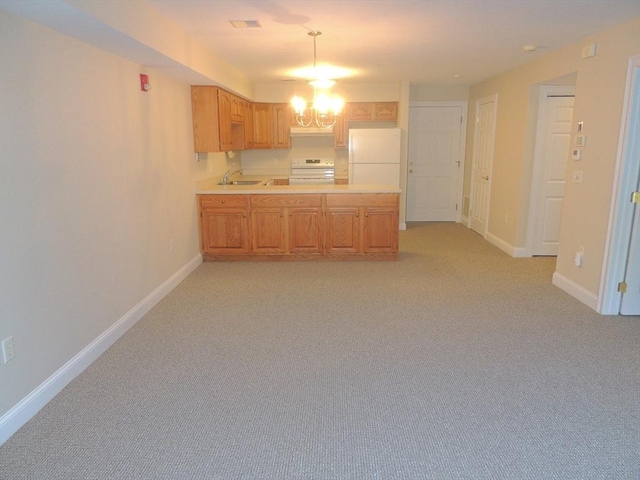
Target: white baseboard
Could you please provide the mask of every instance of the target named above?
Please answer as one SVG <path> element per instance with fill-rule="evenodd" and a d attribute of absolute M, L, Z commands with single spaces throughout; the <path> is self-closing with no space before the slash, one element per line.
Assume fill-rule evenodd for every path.
<path fill-rule="evenodd" d="M 135 306 L 120 319 L 88 345 L 34 390 L 0 418 L 0 446 L 36 414 L 68 384 L 90 365 L 112 345 L 129 329 L 147 313 L 203 262 L 202 256 L 199 254 L 191 260 Z"/>
<path fill-rule="evenodd" d="M 469 228 L 469 219 L 467 216 L 461 215 L 460 219 L 460 223 L 468 228 Z"/>
<path fill-rule="evenodd" d="M 507 242 L 494 235 L 488 232 L 485 239 L 495 246 L 496 246 L 509 255 L 515 258 L 521 258 L 531 256 L 527 254 L 526 249 L 522 247 L 515 247 Z"/>
<path fill-rule="evenodd" d="M 594 310 L 597 311 L 598 300 L 598 296 L 560 274 L 558 272 L 554 272 L 552 279 L 552 284 L 556 286 Z"/>
<path fill-rule="evenodd" d="M 407 228 L 407 227 L 406 223 L 402 222 L 399 225 L 399 230 L 406 230 Z"/>

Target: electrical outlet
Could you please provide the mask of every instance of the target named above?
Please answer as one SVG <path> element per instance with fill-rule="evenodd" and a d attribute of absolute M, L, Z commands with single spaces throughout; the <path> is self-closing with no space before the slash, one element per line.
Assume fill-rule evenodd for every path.
<path fill-rule="evenodd" d="M 169 249 L 170 253 L 173 253 L 174 251 L 174 239 L 171 239 L 169 242 Z"/>
<path fill-rule="evenodd" d="M 3 363 L 7 363 L 15 357 L 15 351 L 12 337 L 8 337 L 2 341 L 2 351 Z"/>
<path fill-rule="evenodd" d="M 574 265 L 577 267 L 582 267 L 584 260 L 584 248 L 580 247 L 579 251 L 576 251 L 574 257 Z"/>
<path fill-rule="evenodd" d="M 574 183 L 581 184 L 583 180 L 583 172 L 581 171 L 576 170 L 572 172 L 572 176 L 571 179 L 572 183 Z"/>
<path fill-rule="evenodd" d="M 507 225 L 509 221 L 509 215 L 507 214 L 505 214 L 505 220 L 504 220 Z"/>

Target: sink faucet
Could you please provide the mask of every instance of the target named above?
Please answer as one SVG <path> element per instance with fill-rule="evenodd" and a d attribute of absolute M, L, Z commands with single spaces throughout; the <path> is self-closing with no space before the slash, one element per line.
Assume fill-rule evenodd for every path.
<path fill-rule="evenodd" d="M 234 175 L 237 173 L 241 173 L 241 170 L 240 170 L 233 172 L 230 170 L 229 170 L 224 174 L 223 178 L 222 183 L 226 185 L 229 184 L 230 176 Z"/>

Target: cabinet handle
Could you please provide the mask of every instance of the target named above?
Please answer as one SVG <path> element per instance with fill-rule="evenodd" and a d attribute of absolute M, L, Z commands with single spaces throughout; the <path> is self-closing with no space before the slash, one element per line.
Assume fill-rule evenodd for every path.
<path fill-rule="evenodd" d="M 359 213 L 356 213 L 355 216 L 358 217 L 359 217 Z"/>
<path fill-rule="evenodd" d="M 226 203 L 226 200 L 221 200 L 221 203 L 224 203 L 222 204 Z"/>
<path fill-rule="evenodd" d="M 367 213 L 366 212 L 365 217 L 368 217 L 369 215 L 369 213 Z"/>

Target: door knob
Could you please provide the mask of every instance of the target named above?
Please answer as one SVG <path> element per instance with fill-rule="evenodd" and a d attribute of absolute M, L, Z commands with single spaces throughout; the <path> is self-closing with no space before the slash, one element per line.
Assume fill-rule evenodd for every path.
<path fill-rule="evenodd" d="M 490 180 L 489 179 L 489 176 L 482 176 L 481 178 L 486 181 Z"/>
<path fill-rule="evenodd" d="M 413 169 L 411 169 L 410 168 L 409 173 L 413 173 Z"/>

